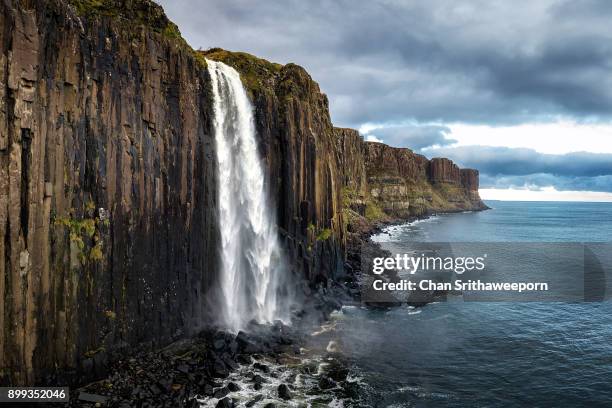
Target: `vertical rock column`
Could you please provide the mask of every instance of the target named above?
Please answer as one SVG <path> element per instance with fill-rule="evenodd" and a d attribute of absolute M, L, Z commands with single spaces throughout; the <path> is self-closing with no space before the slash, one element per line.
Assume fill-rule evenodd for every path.
<path fill-rule="evenodd" d="M 42 275 L 48 275 L 47 251 L 48 247 L 48 234 L 49 201 L 45 196 L 45 185 L 41 170 L 44 165 L 45 137 L 39 132 L 39 124 L 33 117 L 33 107 L 37 97 L 35 88 L 37 84 L 39 43 L 34 11 L 26 11 L 13 15 L 1 14 L 0 44 L 9 45 L 10 52 L 3 52 L 0 61 L 0 258 L 0 291 L 4 297 L 0 315 L 3 331 L 0 342 L 0 356 L 2 367 L 22 367 L 16 381 L 23 382 L 31 378 L 33 370 L 31 357 L 36 343 L 37 308 Z"/>

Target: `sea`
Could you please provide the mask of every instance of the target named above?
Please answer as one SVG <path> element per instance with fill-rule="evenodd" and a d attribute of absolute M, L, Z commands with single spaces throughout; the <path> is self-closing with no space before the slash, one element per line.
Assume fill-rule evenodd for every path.
<path fill-rule="evenodd" d="M 378 310 L 359 305 L 347 306 L 334 316 L 329 336 L 361 385 L 359 402 L 346 402 L 344 406 L 390 407 L 612 407 L 612 304 L 606 300 L 595 302 L 518 302 L 435 302 L 422 307 L 407 306 Z M 507 251 L 512 251 L 516 242 L 612 242 L 612 203 L 556 202 L 514 202 L 488 201 L 489 211 L 437 215 L 424 220 L 388 228 L 372 238 L 393 252 L 413 242 L 508 242 Z"/>

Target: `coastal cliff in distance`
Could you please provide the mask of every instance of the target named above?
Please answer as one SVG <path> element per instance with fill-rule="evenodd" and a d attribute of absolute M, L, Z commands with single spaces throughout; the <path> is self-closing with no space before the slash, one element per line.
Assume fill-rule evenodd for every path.
<path fill-rule="evenodd" d="M 218 277 L 217 177 L 212 122 L 211 83 L 204 58 L 219 60 L 238 70 L 253 102 L 261 154 L 265 160 L 271 196 L 290 269 L 314 285 L 343 274 L 349 230 L 354 222 L 384 222 L 440 211 L 455 211 L 485 208 L 478 196 L 478 172 L 460 169 L 447 159 L 429 160 L 410 151 L 364 141 L 355 130 L 334 128 L 330 118 L 327 98 L 303 68 L 293 64 L 281 66 L 244 54 L 215 49 L 200 53 L 191 49 L 157 4 L 147 0 L 51 0 L 45 1 L 7 0 L 0 4 L 0 232 L 0 365 L 1 384 L 77 383 L 101 376 L 110 362 L 130 353 L 136 347 L 158 347 L 192 333 L 214 320 Z"/>
<path fill-rule="evenodd" d="M 430 160 L 406 148 L 396 148 L 375 142 L 365 142 L 358 132 L 352 129 L 335 128 L 342 159 L 345 209 L 364 217 L 370 222 L 385 221 L 394 221 L 427 215 L 438 212 L 452 212 L 472 210 L 483 210 L 487 208 L 478 195 L 479 181 L 478 171 L 473 169 L 461 169 L 448 158 L 435 158 Z"/>

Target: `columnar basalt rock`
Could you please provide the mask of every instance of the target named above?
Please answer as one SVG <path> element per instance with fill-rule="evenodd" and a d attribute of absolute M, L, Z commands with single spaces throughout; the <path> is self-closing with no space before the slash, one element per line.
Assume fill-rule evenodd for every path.
<path fill-rule="evenodd" d="M 479 174 L 478 170 L 472 169 L 461 169 L 461 182 L 462 186 L 468 190 L 468 191 L 477 192 L 479 188 Z"/>
<path fill-rule="evenodd" d="M 17 0 L 0 3 L 0 238 L 0 361 L 6 381 L 14 384 L 41 383 L 59 367 L 76 375 L 71 380 L 78 381 L 81 375 L 97 375 L 113 352 L 138 343 L 163 344 L 200 323 L 206 314 L 206 294 L 215 278 L 208 272 L 215 269 L 215 170 L 211 154 L 209 81 L 192 52 L 181 41 L 144 27 L 133 27 L 105 17 L 85 18 L 61 1 L 30 2 Z"/>
<path fill-rule="evenodd" d="M 427 178 L 427 173 L 429 166 L 429 161 L 424 155 L 415 154 L 412 150 L 405 148 L 394 148 L 382 143 L 370 142 L 366 142 L 366 152 L 367 172 L 369 177 L 380 175 L 387 176 L 397 176 L 414 181 L 423 180 Z"/>
<path fill-rule="evenodd" d="M 371 207 L 371 217 L 378 219 L 402 219 L 434 212 L 443 211 L 478 210 L 486 208 L 478 194 L 478 172 L 471 169 L 461 169 L 448 158 L 435 158 L 431 160 L 406 148 L 393 148 L 382 143 L 364 142 L 365 165 L 367 182 L 367 194 L 362 199 L 366 208 Z M 351 152 L 343 153 L 353 158 L 353 147 Z"/>
<path fill-rule="evenodd" d="M 429 176 L 432 183 L 447 183 L 455 185 L 461 185 L 461 176 L 459 167 L 450 160 L 446 158 L 433 158 L 430 162 L 430 174 Z"/>
<path fill-rule="evenodd" d="M 368 154 L 368 143 L 365 143 L 363 138 L 357 130 L 346 128 L 334 128 L 336 136 L 339 165 L 342 170 L 343 179 L 341 180 L 343 184 L 358 193 L 359 197 L 364 197 L 367 192 L 367 179 L 366 164 L 370 158 Z"/>
<path fill-rule="evenodd" d="M 278 210 L 278 221 L 289 258 L 294 261 L 292 266 L 298 276 L 306 276 L 309 280 L 314 281 L 341 273 L 343 264 L 344 232 L 342 217 L 342 170 L 338 147 L 338 139 L 330 118 L 327 98 L 320 90 L 318 85 L 303 68 L 293 64 L 280 66 L 244 53 L 232 53 L 218 48 L 203 52 L 205 58 L 219 60 L 235 68 L 239 73 L 252 98 L 255 109 L 255 120 L 261 151 L 268 165 L 272 196 Z"/>

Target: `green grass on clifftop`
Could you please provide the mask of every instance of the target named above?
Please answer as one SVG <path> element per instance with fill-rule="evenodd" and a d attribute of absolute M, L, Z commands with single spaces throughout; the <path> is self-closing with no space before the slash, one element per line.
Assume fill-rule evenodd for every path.
<path fill-rule="evenodd" d="M 244 52 L 233 52 L 218 48 L 212 48 L 208 50 L 198 52 L 205 58 L 222 62 L 236 69 L 240 74 L 243 82 L 250 91 L 260 91 L 268 87 L 273 80 L 283 67 L 281 64 L 273 63 Z"/>
<path fill-rule="evenodd" d="M 183 40 L 181 34 L 176 24 L 172 23 L 166 16 L 162 7 L 153 1 L 147 0 L 67 0 L 68 3 L 75 7 L 78 14 L 85 17 L 109 17 L 119 19 L 131 26 L 143 26 L 151 29 L 156 32 L 160 33 L 165 37 Z"/>

